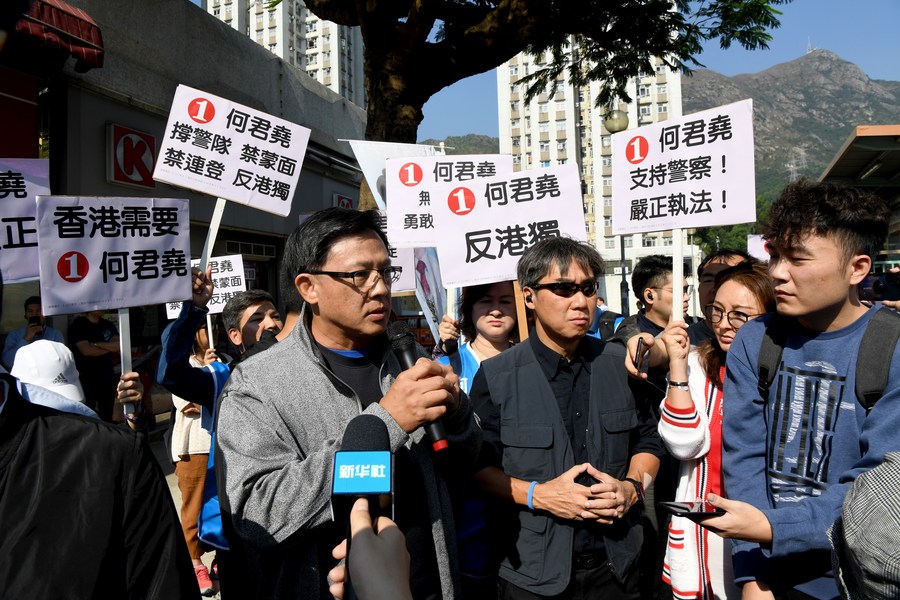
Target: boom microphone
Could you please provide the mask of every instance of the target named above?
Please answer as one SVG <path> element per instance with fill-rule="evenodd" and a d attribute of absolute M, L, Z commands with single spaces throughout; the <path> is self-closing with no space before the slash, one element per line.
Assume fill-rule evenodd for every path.
<path fill-rule="evenodd" d="M 418 357 L 416 352 L 415 339 L 406 322 L 398 321 L 391 324 L 388 328 L 388 334 L 392 349 L 400 365 L 402 370 L 409 370 L 416 362 Z M 448 444 L 443 426 L 440 421 L 432 421 L 423 425 L 432 443 L 432 448 L 436 453 L 447 448 Z"/>

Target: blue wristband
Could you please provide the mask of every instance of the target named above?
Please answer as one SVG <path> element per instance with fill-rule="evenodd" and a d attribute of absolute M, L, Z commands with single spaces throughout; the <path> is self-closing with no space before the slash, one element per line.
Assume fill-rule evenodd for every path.
<path fill-rule="evenodd" d="M 539 482 L 536 481 L 532 481 L 529 487 L 527 498 L 527 505 L 530 510 L 534 510 L 533 501 L 533 494 L 535 487 Z"/>

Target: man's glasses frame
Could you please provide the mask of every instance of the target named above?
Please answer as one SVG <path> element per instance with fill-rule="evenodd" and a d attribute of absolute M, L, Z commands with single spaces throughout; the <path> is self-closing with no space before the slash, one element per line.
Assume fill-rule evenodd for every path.
<path fill-rule="evenodd" d="M 599 283 L 596 279 L 578 284 L 574 282 L 557 282 L 537 284 L 530 286 L 535 291 L 543 289 L 549 290 L 556 295 L 565 298 L 571 298 L 580 290 L 585 297 L 591 297 L 597 294 L 599 287 Z"/>
<path fill-rule="evenodd" d="M 686 284 L 683 289 L 683 293 L 689 295 L 693 294 L 694 288 L 694 284 Z M 661 287 L 656 288 L 649 288 L 654 289 L 660 291 L 668 291 L 673 294 L 675 288 L 667 287 L 665 288 Z"/>
<path fill-rule="evenodd" d="M 402 267 L 398 266 L 392 266 L 379 269 L 364 269 L 351 272 L 316 270 L 308 270 L 304 273 L 315 275 L 325 275 L 346 280 L 355 287 L 361 290 L 365 290 L 369 289 L 375 285 L 379 276 L 389 288 L 393 283 L 398 281 L 402 272 Z"/>

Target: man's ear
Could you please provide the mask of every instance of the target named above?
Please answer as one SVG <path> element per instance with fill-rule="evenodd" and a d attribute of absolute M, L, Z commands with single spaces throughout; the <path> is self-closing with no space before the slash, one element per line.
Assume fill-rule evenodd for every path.
<path fill-rule="evenodd" d="M 644 288 L 641 294 L 641 299 L 642 303 L 646 306 L 650 306 L 655 302 L 655 297 L 651 288 Z"/>
<path fill-rule="evenodd" d="M 850 273 L 850 284 L 854 286 L 862 282 L 864 278 L 868 275 L 872 265 L 872 258 L 866 255 L 856 255 L 851 260 L 848 266 Z"/>
<path fill-rule="evenodd" d="M 240 348 L 243 342 L 241 332 L 238 330 L 233 328 L 228 330 L 227 334 L 229 339 L 233 345 Z"/>
<path fill-rule="evenodd" d="M 533 296 L 535 292 L 532 288 L 526 286 L 522 288 L 523 300 L 524 305 L 528 308 L 533 310 L 534 308 Z"/>
<path fill-rule="evenodd" d="M 303 300 L 311 305 L 316 305 L 318 302 L 318 290 L 315 281 L 309 274 L 301 273 L 295 277 L 294 284 L 298 292 Z"/>

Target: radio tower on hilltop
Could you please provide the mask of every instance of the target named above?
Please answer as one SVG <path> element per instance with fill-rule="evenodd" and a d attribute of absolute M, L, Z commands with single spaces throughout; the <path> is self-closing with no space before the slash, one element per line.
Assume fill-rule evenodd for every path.
<path fill-rule="evenodd" d="M 789 172 L 789 180 L 793 182 L 800 178 L 805 172 L 807 168 L 807 159 L 805 149 L 796 145 L 792 152 L 792 157 L 786 166 Z"/>

